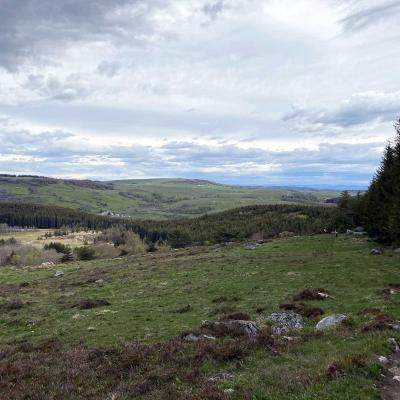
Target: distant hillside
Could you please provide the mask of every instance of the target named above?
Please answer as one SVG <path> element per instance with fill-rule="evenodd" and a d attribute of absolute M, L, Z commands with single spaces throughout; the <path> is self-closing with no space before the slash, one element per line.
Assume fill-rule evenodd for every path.
<path fill-rule="evenodd" d="M 43 177 L 27 176 L 0 175 L 0 201 L 7 202 L 26 202 L 45 205 L 53 205 L 72 208 L 93 213 L 110 213 L 142 219 L 164 219 L 180 217 L 193 217 L 205 214 L 243 206 L 261 204 L 323 204 L 327 199 L 339 196 L 338 191 L 321 191 L 312 189 L 262 188 L 221 185 L 204 180 L 188 179 L 141 179 L 104 182 L 85 180 L 68 180 Z"/>

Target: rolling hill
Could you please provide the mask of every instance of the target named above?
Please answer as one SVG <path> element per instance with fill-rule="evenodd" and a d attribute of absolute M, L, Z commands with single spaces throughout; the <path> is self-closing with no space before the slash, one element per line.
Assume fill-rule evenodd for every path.
<path fill-rule="evenodd" d="M 164 219 L 180 217 L 192 217 L 242 206 L 261 204 L 322 204 L 329 198 L 333 198 L 339 195 L 338 191 L 324 191 L 307 189 L 244 187 L 224 185 L 202 180 L 178 179 L 141 179 L 104 182 L 85 180 L 72 180 L 30 176 L 0 175 L 0 201 L 33 203 L 44 205 L 56 205 L 80 210 L 93 213 L 107 213 L 143 219 Z"/>

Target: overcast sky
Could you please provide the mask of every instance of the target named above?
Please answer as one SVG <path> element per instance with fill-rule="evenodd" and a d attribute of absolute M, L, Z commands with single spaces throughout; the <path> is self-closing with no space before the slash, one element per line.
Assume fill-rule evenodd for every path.
<path fill-rule="evenodd" d="M 107 179 L 158 177 L 187 177 L 242 184 L 358 187 L 367 185 L 379 162 L 383 146 L 394 134 L 393 123 L 400 114 L 400 1 L 373 0 L 30 0 L 0 0 L 0 172 L 65 177 Z"/>

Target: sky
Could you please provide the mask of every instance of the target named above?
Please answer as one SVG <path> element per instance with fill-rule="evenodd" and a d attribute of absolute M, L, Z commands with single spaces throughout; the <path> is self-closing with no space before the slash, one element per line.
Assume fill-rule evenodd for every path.
<path fill-rule="evenodd" d="M 162 177 L 201 178 L 223 183 L 251 185 L 363 188 L 367 186 L 379 163 L 384 146 L 394 135 L 393 123 L 400 117 L 400 1 L 384 0 L 194 0 L 0 0 L 0 172 L 101 180 Z"/>

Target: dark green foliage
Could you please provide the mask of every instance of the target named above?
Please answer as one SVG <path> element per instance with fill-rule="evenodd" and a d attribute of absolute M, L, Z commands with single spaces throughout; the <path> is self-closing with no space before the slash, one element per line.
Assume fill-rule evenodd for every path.
<path fill-rule="evenodd" d="M 48 244 L 47 243 L 44 247 L 44 250 L 54 249 L 55 250 L 59 253 L 67 254 L 71 253 L 71 251 L 70 247 L 63 244 L 64 243 L 56 242 L 52 242 Z"/>
<path fill-rule="evenodd" d="M 30 226 L 40 228 L 58 228 L 68 226 L 77 229 L 81 228 L 88 229 L 103 230 L 100 240 L 113 242 L 117 247 L 124 244 L 127 231 L 132 231 L 136 233 L 149 244 L 166 241 L 173 247 L 179 248 L 195 244 L 212 243 L 217 243 L 248 239 L 254 235 L 265 238 L 276 237 L 282 232 L 291 232 L 297 235 L 302 235 L 318 233 L 335 229 L 342 230 L 348 226 L 348 219 L 344 216 L 343 211 L 335 207 L 294 205 L 271 205 L 249 206 L 212 214 L 197 218 L 177 219 L 165 221 L 133 221 L 128 219 L 104 217 L 60 207 L 23 204 L 0 203 L 0 223 L 5 222 L 12 226 Z"/>
<path fill-rule="evenodd" d="M 169 244 L 173 247 L 183 247 L 192 244 L 227 242 L 234 240 L 241 240 L 251 238 L 254 234 L 266 238 L 277 237 L 282 231 L 292 232 L 297 235 L 303 235 L 323 232 L 324 230 L 343 229 L 347 226 L 340 210 L 334 207 L 291 205 L 266 205 L 264 206 L 250 206 L 209 215 L 194 219 L 190 219 L 163 221 L 146 221 L 142 223 L 146 231 L 156 233 L 162 237 L 166 237 Z"/>
<path fill-rule="evenodd" d="M 395 124 L 396 134 L 395 142 L 386 146 L 385 152 L 380 166 L 367 192 L 361 201 L 361 205 L 366 227 L 371 235 L 376 237 L 385 243 L 400 243 L 400 120 Z"/>
<path fill-rule="evenodd" d="M 13 245 L 17 244 L 17 240 L 13 237 L 12 238 L 6 239 L 0 239 L 0 246 L 11 245 Z"/>
<path fill-rule="evenodd" d="M 84 246 L 76 249 L 75 250 L 77 257 L 79 260 L 84 261 L 91 260 L 95 258 L 95 253 L 94 249 L 88 246 Z"/>
<path fill-rule="evenodd" d="M 6 223 L 10 226 L 31 227 L 46 229 L 60 228 L 64 226 L 79 226 L 90 229 L 100 228 L 106 228 L 112 226 L 112 221 L 107 218 L 62 207 L 37 205 L 21 203 L 10 203 L 0 203 L 0 219 L 1 223 Z"/>
<path fill-rule="evenodd" d="M 61 259 L 61 262 L 64 263 L 70 262 L 74 260 L 74 258 L 71 250 L 70 252 L 63 255 Z"/>

